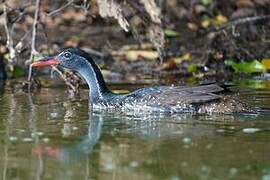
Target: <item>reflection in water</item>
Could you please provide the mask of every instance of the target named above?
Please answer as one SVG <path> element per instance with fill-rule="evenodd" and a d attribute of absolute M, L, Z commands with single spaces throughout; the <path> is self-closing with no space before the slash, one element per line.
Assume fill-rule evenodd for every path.
<path fill-rule="evenodd" d="M 4 88 L 5 82 L 4 81 L 0 79 L 0 95 L 4 93 Z"/>
<path fill-rule="evenodd" d="M 0 107 L 0 141 L 0 151 L 2 179 L 56 179 L 105 179 L 214 179 L 227 178 L 243 179 L 250 177 L 256 178 L 270 174 L 270 159 L 268 153 L 270 146 L 269 140 L 270 136 L 266 128 L 270 126 L 267 120 L 270 116 L 258 115 L 223 115 L 209 116 L 184 114 L 171 116 L 161 115 L 124 114 L 115 112 L 89 112 L 87 100 L 68 100 L 61 90 L 51 90 L 43 89 L 40 93 L 33 96 L 25 94 L 5 94 L 0 97 L 0 103 L 4 106 Z M 245 134 L 244 128 L 252 128 L 261 130 L 252 134 Z"/>
<path fill-rule="evenodd" d="M 101 116 L 93 118 L 92 117 L 90 112 L 89 114 L 89 125 L 87 134 L 82 136 L 79 141 L 66 147 L 52 147 L 45 145 L 38 146 L 33 149 L 33 153 L 36 155 L 44 154 L 48 155 L 57 159 L 62 163 L 65 163 L 70 164 L 75 162 L 78 161 L 87 159 L 88 154 L 90 154 L 97 143 L 100 137 L 102 130 L 102 123 L 103 121 Z"/>

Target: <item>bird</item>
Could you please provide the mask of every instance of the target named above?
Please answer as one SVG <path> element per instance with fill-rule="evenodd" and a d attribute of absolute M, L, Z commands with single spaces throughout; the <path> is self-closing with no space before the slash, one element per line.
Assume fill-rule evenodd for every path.
<path fill-rule="evenodd" d="M 195 86 L 159 86 L 145 87 L 126 94 L 118 94 L 114 93 L 107 87 L 100 69 L 93 59 L 91 55 L 79 48 L 66 48 L 55 56 L 49 57 L 36 61 L 31 64 L 32 68 L 44 67 L 53 65 L 62 67 L 62 68 L 71 70 L 80 75 L 86 82 L 89 88 L 89 100 L 95 109 L 113 109 L 128 112 L 135 112 L 142 113 L 144 112 L 157 113 L 233 113 L 250 111 L 246 105 L 236 98 L 229 95 L 223 95 L 224 88 L 216 84 L 211 84 Z"/>

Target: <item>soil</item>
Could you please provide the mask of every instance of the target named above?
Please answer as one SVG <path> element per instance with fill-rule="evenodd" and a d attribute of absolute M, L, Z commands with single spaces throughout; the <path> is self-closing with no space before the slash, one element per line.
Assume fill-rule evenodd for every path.
<path fill-rule="evenodd" d="M 233 74 L 231 68 L 224 66 L 224 61 L 230 59 L 237 61 L 243 61 L 270 57 L 269 42 L 269 18 L 253 21 L 249 21 L 233 25 L 235 19 L 242 19 L 249 16 L 262 16 L 267 15 L 270 11 L 269 5 L 270 1 L 266 0 L 262 1 L 224 1 L 214 1 L 209 5 L 205 5 L 200 1 L 172 1 L 164 4 L 162 10 L 163 15 L 162 17 L 164 30 L 169 29 L 180 34 L 173 37 L 167 36 L 162 58 L 148 59 L 140 56 L 135 60 L 131 60 L 127 58 L 126 54 L 119 56 L 118 52 L 121 52 L 126 49 L 150 51 L 155 51 L 155 47 L 150 45 L 145 48 L 144 46 L 149 43 L 145 29 L 148 21 L 136 20 L 136 15 L 128 15 L 128 19 L 133 22 L 137 22 L 132 28 L 130 32 L 126 32 L 112 19 L 107 20 L 100 17 L 93 7 L 86 14 L 79 9 L 72 7 L 67 8 L 55 16 L 49 17 L 42 16 L 41 21 L 38 27 L 37 40 L 37 48 L 39 52 L 46 54 L 53 54 L 57 52 L 62 48 L 73 46 L 79 47 L 93 53 L 102 69 L 106 69 L 113 73 L 118 73 L 126 77 L 138 80 L 146 77 L 159 78 L 168 83 L 185 81 L 190 78 L 194 81 L 227 81 L 231 79 Z M 27 20 L 27 15 L 23 20 L 19 22 L 21 26 L 16 26 L 14 30 L 18 32 L 14 37 L 15 41 L 19 39 L 31 24 Z M 24 62 L 29 57 L 30 41 L 24 44 L 17 62 L 21 66 L 25 67 Z M 219 16 L 228 20 L 220 25 L 210 25 L 204 28 L 203 23 L 206 20 L 213 22 Z M 183 56 L 186 54 L 190 54 L 192 58 L 176 63 L 175 59 Z M 43 4 L 42 13 L 46 12 L 50 9 L 49 5 Z M 5 43 L 5 39 L 1 39 L 2 47 Z M 19 31 L 23 26 L 25 31 Z M 7 51 L 0 51 L 4 55 Z M 5 33 L 2 28 L 0 32 Z"/>

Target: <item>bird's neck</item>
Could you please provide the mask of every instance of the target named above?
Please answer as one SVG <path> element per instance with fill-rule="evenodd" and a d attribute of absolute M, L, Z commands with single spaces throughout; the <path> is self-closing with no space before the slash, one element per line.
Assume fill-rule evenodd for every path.
<path fill-rule="evenodd" d="M 85 80 L 87 83 L 89 87 L 89 97 L 92 102 L 95 103 L 99 100 L 106 98 L 106 95 L 112 93 L 107 87 L 105 83 L 104 79 L 101 72 L 99 68 L 95 63 L 85 62 L 80 68 L 78 71 Z"/>

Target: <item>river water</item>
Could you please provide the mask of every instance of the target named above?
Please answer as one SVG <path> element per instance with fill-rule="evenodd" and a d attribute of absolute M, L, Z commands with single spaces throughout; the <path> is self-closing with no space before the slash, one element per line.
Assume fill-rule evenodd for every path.
<path fill-rule="evenodd" d="M 39 179 L 76 180 L 87 179 L 113 179 L 117 180 L 158 179 L 178 180 L 183 179 L 255 179 L 270 180 L 270 113 L 266 108 L 270 106 L 270 90 L 268 81 L 248 81 L 248 83 L 238 83 L 239 98 L 254 108 L 265 108 L 257 113 L 221 115 L 193 115 L 189 114 L 167 115 L 151 115 L 116 112 L 89 112 L 87 98 L 87 90 L 83 91 L 81 98 L 69 99 L 63 88 L 44 88 L 39 92 L 33 94 L 21 93 L 12 93 L 9 89 L 0 95 L 0 172 L 2 180 L 18 179 L 22 180 Z"/>

